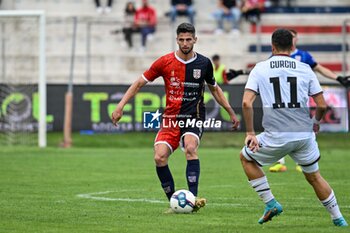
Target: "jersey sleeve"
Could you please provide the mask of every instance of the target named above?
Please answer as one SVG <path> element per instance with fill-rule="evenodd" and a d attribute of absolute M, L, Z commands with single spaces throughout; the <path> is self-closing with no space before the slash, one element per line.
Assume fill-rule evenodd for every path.
<path fill-rule="evenodd" d="M 145 80 L 145 81 L 150 82 L 154 81 L 157 78 L 161 76 L 162 76 L 162 68 L 164 65 L 163 59 L 162 57 L 158 59 L 150 66 L 150 68 L 144 72 L 142 76 Z"/>
<path fill-rule="evenodd" d="M 311 54 L 305 51 L 305 59 L 307 64 L 309 64 L 309 66 L 313 69 L 317 64 L 317 63 L 314 59 Z"/>
<path fill-rule="evenodd" d="M 315 73 L 311 71 L 310 73 L 311 77 L 309 84 L 309 96 L 313 96 L 323 92 L 322 88 L 319 82 Z"/>
<path fill-rule="evenodd" d="M 256 65 L 250 73 L 248 77 L 247 83 L 246 84 L 245 89 L 250 90 L 256 93 L 257 94 L 259 94 L 258 78 L 258 74 L 256 69 Z"/>
<path fill-rule="evenodd" d="M 206 73 L 205 80 L 207 84 L 214 86 L 216 85 L 216 81 L 213 73 L 213 66 L 208 58 L 207 72 Z"/>

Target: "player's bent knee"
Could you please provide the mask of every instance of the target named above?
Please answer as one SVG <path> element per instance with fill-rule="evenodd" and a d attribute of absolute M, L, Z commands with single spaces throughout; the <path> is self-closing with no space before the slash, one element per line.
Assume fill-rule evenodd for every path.
<path fill-rule="evenodd" d="M 157 166 L 163 166 L 167 165 L 169 154 L 170 156 L 171 152 L 167 145 L 163 144 L 156 144 L 154 148 L 154 160 Z"/>
<path fill-rule="evenodd" d="M 193 154 L 191 153 L 196 153 L 197 149 L 197 145 L 193 144 L 190 144 L 185 146 L 185 151 L 188 153 Z"/>
<path fill-rule="evenodd" d="M 165 149 L 161 147 L 157 146 L 155 147 L 154 160 L 157 166 L 163 166 L 167 165 L 168 159 L 170 153 Z"/>
<path fill-rule="evenodd" d="M 167 154 L 163 153 L 155 153 L 154 158 L 154 160 L 157 166 L 165 166 L 167 163 L 168 162 L 168 158 Z"/>
<path fill-rule="evenodd" d="M 196 157 L 197 155 L 197 144 L 191 143 L 186 145 L 185 146 L 185 152 L 187 157 Z"/>

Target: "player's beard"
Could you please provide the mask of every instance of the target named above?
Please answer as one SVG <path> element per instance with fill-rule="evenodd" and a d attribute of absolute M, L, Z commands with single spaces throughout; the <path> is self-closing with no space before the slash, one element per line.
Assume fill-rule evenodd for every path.
<path fill-rule="evenodd" d="M 190 47 L 187 51 L 182 49 L 180 46 L 180 48 L 181 52 L 186 55 L 187 55 L 192 52 L 193 48 L 193 47 L 194 46 Z"/>

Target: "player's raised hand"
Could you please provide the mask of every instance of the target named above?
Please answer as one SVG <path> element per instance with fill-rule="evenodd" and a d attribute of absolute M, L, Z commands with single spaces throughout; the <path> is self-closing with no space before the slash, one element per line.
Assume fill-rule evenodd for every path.
<path fill-rule="evenodd" d="M 121 118 L 123 114 L 123 113 L 122 109 L 117 108 L 117 109 L 112 112 L 112 116 L 111 116 L 113 124 L 116 126 L 117 126 L 119 121 Z"/>
<path fill-rule="evenodd" d="M 243 70 L 239 70 L 229 69 L 229 70 L 226 74 L 228 82 L 229 81 L 239 76 L 240 75 L 244 74 Z"/>
<path fill-rule="evenodd" d="M 234 113 L 231 117 L 232 127 L 233 130 L 235 130 L 239 129 L 240 125 L 240 122 L 235 114 Z"/>
<path fill-rule="evenodd" d="M 255 135 L 249 134 L 246 137 L 245 141 L 245 145 L 254 153 L 258 151 L 260 147 L 259 146 L 258 140 L 257 139 Z"/>
<path fill-rule="evenodd" d="M 343 86 L 347 88 L 348 87 L 350 87 L 350 76 L 338 76 L 337 79 L 337 81 L 343 85 Z"/>

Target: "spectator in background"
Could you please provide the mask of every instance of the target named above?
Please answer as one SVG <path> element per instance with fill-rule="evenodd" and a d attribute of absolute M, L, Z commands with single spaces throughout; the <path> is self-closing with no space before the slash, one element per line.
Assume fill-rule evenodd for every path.
<path fill-rule="evenodd" d="M 218 0 L 218 9 L 214 12 L 214 16 L 217 22 L 217 25 L 216 34 L 221 34 L 224 30 L 224 19 L 230 20 L 232 23 L 232 33 L 234 34 L 238 34 L 240 33 L 239 28 L 239 22 L 241 14 L 240 10 L 239 5 L 238 5 L 240 1 L 236 0 Z"/>
<path fill-rule="evenodd" d="M 247 21 L 255 24 L 256 23 L 259 21 L 260 21 L 260 17 L 261 13 L 264 9 L 264 6 L 265 0 L 243 0 L 241 10 Z"/>
<path fill-rule="evenodd" d="M 108 0 L 107 6 L 104 9 L 101 5 L 101 4 L 100 0 L 95 0 L 96 9 L 97 13 L 101 14 L 104 13 L 110 13 L 112 9 L 113 0 Z"/>
<path fill-rule="evenodd" d="M 216 54 L 212 56 L 212 61 L 213 65 L 214 75 L 215 79 L 218 84 L 228 84 L 228 81 L 226 75 L 226 66 L 220 62 L 220 56 Z"/>
<path fill-rule="evenodd" d="M 177 15 L 179 14 L 186 15 L 188 16 L 190 23 L 194 25 L 194 18 L 195 12 L 193 6 L 192 0 L 171 0 L 171 8 L 170 15 L 172 23 L 175 23 Z"/>
<path fill-rule="evenodd" d="M 125 40 L 127 43 L 129 48 L 133 48 L 132 34 L 136 32 L 139 32 L 139 30 L 135 24 L 135 20 L 134 22 L 136 10 L 135 6 L 133 2 L 127 2 L 126 7 L 124 13 L 123 32 Z"/>
<path fill-rule="evenodd" d="M 154 31 L 155 33 L 156 28 L 157 18 L 155 9 L 150 6 L 149 5 L 148 0 L 142 0 L 142 7 L 137 10 L 135 14 L 135 23 L 136 25 L 140 30 L 142 37 L 142 44 L 141 51 L 144 51 L 146 46 L 147 39 L 148 39 L 152 38 Z"/>

